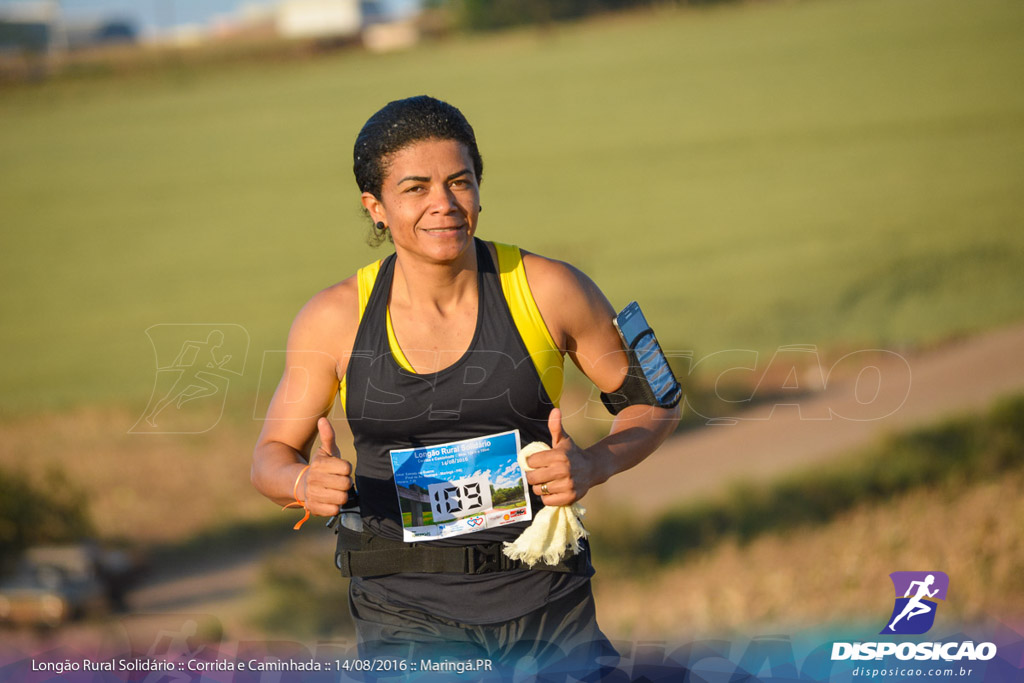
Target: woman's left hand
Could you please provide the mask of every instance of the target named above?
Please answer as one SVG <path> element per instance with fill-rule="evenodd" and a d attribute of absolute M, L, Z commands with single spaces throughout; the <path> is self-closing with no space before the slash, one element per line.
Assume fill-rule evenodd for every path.
<path fill-rule="evenodd" d="M 594 460 L 569 437 L 562 432 L 561 411 L 556 408 L 550 413 L 548 425 L 551 436 L 551 449 L 539 452 L 527 458 L 528 465 L 533 469 L 525 475 L 535 494 L 541 497 L 546 506 L 562 506 L 569 505 L 581 499 L 595 484 L 600 483 Z"/>

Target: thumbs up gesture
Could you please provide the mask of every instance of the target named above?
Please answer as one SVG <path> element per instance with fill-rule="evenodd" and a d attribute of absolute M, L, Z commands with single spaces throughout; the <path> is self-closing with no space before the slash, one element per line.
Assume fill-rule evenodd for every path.
<path fill-rule="evenodd" d="M 352 469 L 350 462 L 341 459 L 333 428 L 327 418 L 320 418 L 317 423 L 320 440 L 320 446 L 312 453 L 309 469 L 305 478 L 304 488 L 306 508 L 314 515 L 329 516 L 337 514 L 338 508 L 348 501 L 348 492 L 353 488 Z"/>
<path fill-rule="evenodd" d="M 594 460 L 586 451 L 578 447 L 569 436 L 563 432 L 561 411 L 555 407 L 549 415 L 548 426 L 551 437 L 551 449 L 535 453 L 527 458 L 528 465 L 533 469 L 527 473 L 526 477 L 534 492 L 541 497 L 545 505 L 554 506 L 562 506 L 569 505 L 581 499 L 591 487 L 601 481 L 597 477 Z"/>

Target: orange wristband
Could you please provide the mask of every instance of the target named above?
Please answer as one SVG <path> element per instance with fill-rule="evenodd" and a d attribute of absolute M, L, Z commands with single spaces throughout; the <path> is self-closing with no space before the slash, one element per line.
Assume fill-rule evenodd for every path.
<path fill-rule="evenodd" d="M 293 495 L 295 501 L 284 506 L 282 510 L 288 509 L 294 507 L 302 506 L 305 510 L 305 514 L 303 518 L 296 523 L 293 527 L 294 530 L 299 530 L 302 526 L 310 517 L 310 512 L 308 508 L 306 508 L 304 501 L 299 501 L 297 493 L 299 483 L 302 477 L 310 467 L 310 465 L 305 465 L 296 478 L 293 488 Z"/>

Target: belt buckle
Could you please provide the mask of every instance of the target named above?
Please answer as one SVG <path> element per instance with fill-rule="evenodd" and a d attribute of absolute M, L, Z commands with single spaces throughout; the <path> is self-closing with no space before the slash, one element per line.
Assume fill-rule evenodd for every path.
<path fill-rule="evenodd" d="M 471 547 L 468 559 L 470 574 L 481 574 L 501 570 L 501 559 L 502 555 L 499 544 L 492 544 L 484 546 L 475 546 Z"/>

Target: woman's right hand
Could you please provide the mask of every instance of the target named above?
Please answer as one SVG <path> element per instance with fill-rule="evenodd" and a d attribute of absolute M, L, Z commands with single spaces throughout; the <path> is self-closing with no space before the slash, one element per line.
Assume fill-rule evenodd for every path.
<path fill-rule="evenodd" d="M 303 489 L 305 506 L 313 515 L 324 516 L 332 516 L 337 514 L 340 507 L 348 501 L 348 492 L 354 487 L 351 462 L 341 459 L 339 449 L 336 443 L 334 430 L 328 419 L 322 417 L 316 422 L 321 444 L 311 456 L 309 468 L 304 478 L 305 482 Z"/>

